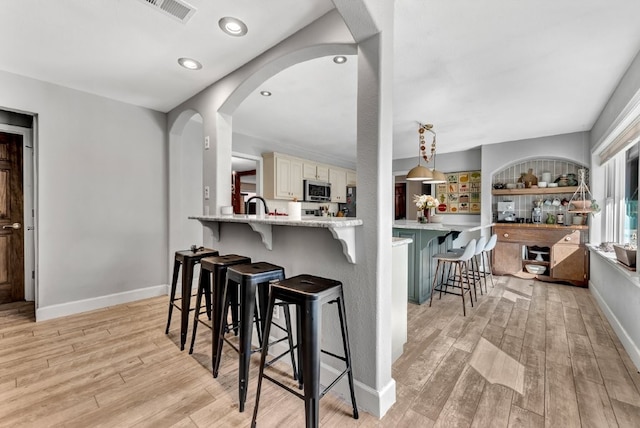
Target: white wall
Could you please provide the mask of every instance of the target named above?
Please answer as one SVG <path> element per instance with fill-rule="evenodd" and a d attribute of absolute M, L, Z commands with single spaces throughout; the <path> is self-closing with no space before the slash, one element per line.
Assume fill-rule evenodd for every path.
<path fill-rule="evenodd" d="M 167 280 L 165 267 L 167 250 L 166 115 L 161 113 L 0 71 L 0 108 L 37 114 L 36 140 L 37 174 L 37 319 L 49 318 L 143 297 L 165 291 Z"/>
<path fill-rule="evenodd" d="M 180 147 L 181 155 L 181 187 L 179 192 L 181 213 L 179 220 L 181 224 L 180 233 L 176 235 L 178 239 L 177 246 L 171 253 L 181 249 L 188 249 L 192 244 L 203 245 L 203 238 L 202 227 L 197 223 L 187 218 L 195 213 L 203 213 L 203 164 L 202 160 L 203 134 L 202 121 L 190 120 L 184 128 Z"/>

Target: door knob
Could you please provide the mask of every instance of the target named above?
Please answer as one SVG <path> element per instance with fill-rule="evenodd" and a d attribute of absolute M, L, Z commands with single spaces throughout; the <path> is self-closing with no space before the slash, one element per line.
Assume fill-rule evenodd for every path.
<path fill-rule="evenodd" d="M 4 229 L 12 229 L 17 230 L 21 228 L 21 224 L 16 222 L 10 225 L 5 225 L 1 228 Z"/>

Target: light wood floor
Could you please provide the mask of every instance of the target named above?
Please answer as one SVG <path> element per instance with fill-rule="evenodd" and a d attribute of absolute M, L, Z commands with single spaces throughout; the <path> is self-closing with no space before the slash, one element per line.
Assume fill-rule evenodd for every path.
<path fill-rule="evenodd" d="M 491 427 L 524 426 L 571 427 L 640 426 L 640 376 L 587 289 L 502 277 L 487 296 L 479 296 L 479 303 L 463 317 L 460 298 L 452 295 L 434 301 L 433 307 L 409 305 L 409 339 L 403 355 L 394 365 L 393 375 L 397 383 L 397 402 L 381 421 L 362 411 L 358 421 L 351 419 L 349 405 L 328 394 L 321 402 L 321 425 L 325 427 L 379 427 L 482 426 Z M 177 348 L 178 318 L 176 314 L 170 335 L 164 336 L 167 298 L 156 298 L 41 323 L 33 323 L 33 306 L 27 303 L 0 305 L 0 426 L 127 427 L 131 426 L 228 427 L 249 427 L 254 399 L 257 354 L 252 361 L 252 376 L 246 412 L 237 412 L 237 356 L 226 346 L 218 380 L 210 376 L 210 332 L 202 327 L 193 357 Z M 261 401 L 259 427 L 303 427 L 304 402 L 265 381 Z M 520 385 L 512 380 L 521 377 Z"/>

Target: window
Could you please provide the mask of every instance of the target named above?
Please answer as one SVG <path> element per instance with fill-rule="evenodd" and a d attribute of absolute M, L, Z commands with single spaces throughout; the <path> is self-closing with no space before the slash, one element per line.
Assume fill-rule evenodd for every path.
<path fill-rule="evenodd" d="M 636 142 L 612 158 L 604 165 L 605 171 L 605 184 L 604 219 L 602 241 L 622 243 L 637 242 L 638 220 L 638 179 L 640 172 L 640 145 Z"/>
<path fill-rule="evenodd" d="M 624 198 L 623 202 L 624 210 L 623 237 L 623 242 L 628 244 L 631 240 L 636 241 L 636 237 L 638 225 L 638 185 L 639 163 L 639 155 L 638 144 L 635 144 L 625 152 L 625 171 Z"/>

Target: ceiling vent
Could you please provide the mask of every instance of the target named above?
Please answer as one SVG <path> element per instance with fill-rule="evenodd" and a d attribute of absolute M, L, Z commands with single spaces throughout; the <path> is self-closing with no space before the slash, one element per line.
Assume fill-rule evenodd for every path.
<path fill-rule="evenodd" d="M 181 0 L 138 0 L 148 5 L 170 17 L 183 23 L 187 23 L 188 21 L 196 11 L 194 7 Z"/>

